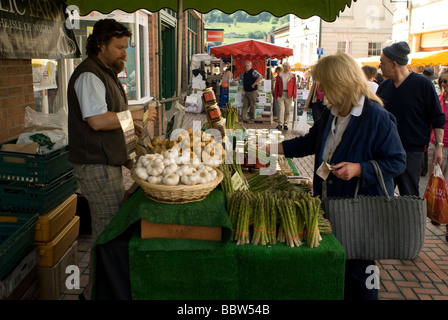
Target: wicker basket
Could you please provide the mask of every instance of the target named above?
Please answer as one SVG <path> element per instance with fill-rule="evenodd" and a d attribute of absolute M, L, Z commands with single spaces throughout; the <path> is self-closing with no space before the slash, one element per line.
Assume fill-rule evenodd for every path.
<path fill-rule="evenodd" d="M 144 191 L 147 197 L 155 201 L 164 203 L 177 204 L 200 201 L 206 198 L 212 190 L 216 188 L 223 179 L 223 175 L 221 171 L 216 168 L 217 173 L 217 177 L 215 180 L 205 184 L 197 184 L 192 186 L 181 184 L 175 186 L 171 186 L 160 184 L 152 184 L 137 177 L 133 169 L 131 175 L 134 180 Z"/>

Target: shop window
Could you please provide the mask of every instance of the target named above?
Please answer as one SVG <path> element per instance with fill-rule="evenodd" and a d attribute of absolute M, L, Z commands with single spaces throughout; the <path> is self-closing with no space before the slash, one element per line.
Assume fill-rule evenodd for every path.
<path fill-rule="evenodd" d="M 381 42 L 369 42 L 368 45 L 368 56 L 377 56 L 381 55 L 382 50 L 382 46 Z"/>
<path fill-rule="evenodd" d="M 120 22 L 130 29 L 132 33 L 127 50 L 127 60 L 125 63 L 125 68 L 118 76 L 128 97 L 129 105 L 135 105 L 142 104 L 151 100 L 149 78 L 149 57 L 148 34 L 148 18 L 147 13 L 138 11 L 132 14 L 125 13 L 120 11 L 114 11 L 112 14 L 113 18 Z M 94 24 L 99 20 L 109 17 L 96 12 L 92 15 L 81 17 L 80 25 L 80 29 L 75 31 L 82 54 L 81 58 L 74 62 L 75 67 L 84 58 L 86 58 L 85 49 L 88 36 L 92 31 Z"/>
<path fill-rule="evenodd" d="M 64 104 L 62 100 L 63 95 L 60 92 L 61 85 L 60 64 L 60 60 L 40 59 L 32 59 L 32 70 L 34 94 L 35 110 L 44 113 L 56 113 Z"/>
<path fill-rule="evenodd" d="M 55 113 L 61 108 L 67 109 L 67 99 L 66 88 L 71 74 L 76 67 L 81 61 L 87 57 L 86 52 L 86 44 L 88 36 L 92 31 L 96 21 L 109 17 L 98 13 L 94 13 L 84 17 L 81 17 L 80 28 L 74 30 L 78 45 L 81 51 L 81 57 L 76 59 L 55 60 L 39 59 L 32 59 L 32 63 L 35 104 L 36 110 L 45 113 Z M 138 105 L 143 104 L 152 99 L 150 94 L 149 67 L 148 22 L 148 13 L 139 11 L 130 14 L 117 11 L 112 14 L 113 18 L 127 26 L 132 31 L 132 35 L 127 52 L 127 56 L 128 60 L 125 64 L 125 70 L 121 73 L 118 76 L 127 94 L 129 105 Z"/>
<path fill-rule="evenodd" d="M 346 41 L 339 41 L 337 44 L 337 52 L 346 52 Z M 351 52 L 351 42 L 349 42 L 349 49 Z"/>
<path fill-rule="evenodd" d="M 193 55 L 197 53 L 198 53 L 198 19 L 190 12 L 188 12 L 188 65 L 191 65 L 191 60 Z M 191 79 L 188 80 L 191 81 Z"/>

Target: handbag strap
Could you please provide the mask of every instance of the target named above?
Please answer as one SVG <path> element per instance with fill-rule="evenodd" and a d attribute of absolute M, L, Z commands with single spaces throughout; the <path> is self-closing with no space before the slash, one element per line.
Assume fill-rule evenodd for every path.
<path fill-rule="evenodd" d="M 369 164 L 370 162 L 373 166 L 375 173 L 380 184 L 380 185 L 385 197 L 386 197 L 389 201 L 390 197 L 387 191 L 381 169 L 380 168 L 378 164 L 375 160 L 369 160 Z M 355 191 L 354 198 L 356 199 L 358 195 L 358 193 L 360 186 L 361 182 L 361 178 L 359 178 L 356 186 Z"/>

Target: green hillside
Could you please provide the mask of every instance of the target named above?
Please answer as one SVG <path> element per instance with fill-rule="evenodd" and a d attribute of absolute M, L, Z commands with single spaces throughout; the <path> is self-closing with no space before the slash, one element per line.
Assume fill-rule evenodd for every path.
<path fill-rule="evenodd" d="M 243 11 L 238 11 L 232 14 L 226 14 L 218 10 L 214 10 L 205 15 L 205 29 L 224 29 L 224 40 L 222 44 L 226 44 L 251 39 L 262 40 L 277 27 L 289 21 L 289 15 L 279 18 L 278 18 L 266 12 L 261 13 L 256 16 L 249 15 Z"/>

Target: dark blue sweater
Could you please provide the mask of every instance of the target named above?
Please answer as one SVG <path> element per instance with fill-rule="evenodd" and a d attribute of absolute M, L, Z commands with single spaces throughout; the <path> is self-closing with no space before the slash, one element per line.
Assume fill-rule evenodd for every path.
<path fill-rule="evenodd" d="M 398 88 L 396 88 L 392 79 L 388 79 L 382 82 L 377 90 L 377 94 L 383 101 L 386 109 L 396 117 L 398 130 L 404 149 L 411 152 L 423 152 L 425 146 L 429 143 L 431 131 L 431 127 L 444 129 L 445 119 L 443 112 L 442 114 L 440 103 L 432 82 L 423 75 L 412 72 Z"/>
<path fill-rule="evenodd" d="M 340 143 L 334 153 L 330 164 L 336 164 L 344 161 L 361 164 L 362 176 L 362 183 L 358 195 L 383 195 L 373 167 L 368 161 L 376 160 L 381 168 L 388 193 L 392 196 L 394 192 L 394 186 L 393 179 L 404 171 L 406 165 L 405 158 L 405 152 L 403 148 L 397 131 L 395 117 L 376 102 L 366 99 L 361 116 L 352 116 L 347 126 Z M 313 192 L 315 196 L 322 194 L 322 180 L 315 172 L 322 162 L 322 152 L 334 117 L 326 107 L 321 117 L 313 126 L 307 135 L 282 142 L 285 156 L 289 158 L 315 155 L 315 164 L 313 182 Z M 327 180 L 327 197 L 353 197 L 358 178 L 353 178 L 348 181 L 340 180 L 331 173 Z"/>

